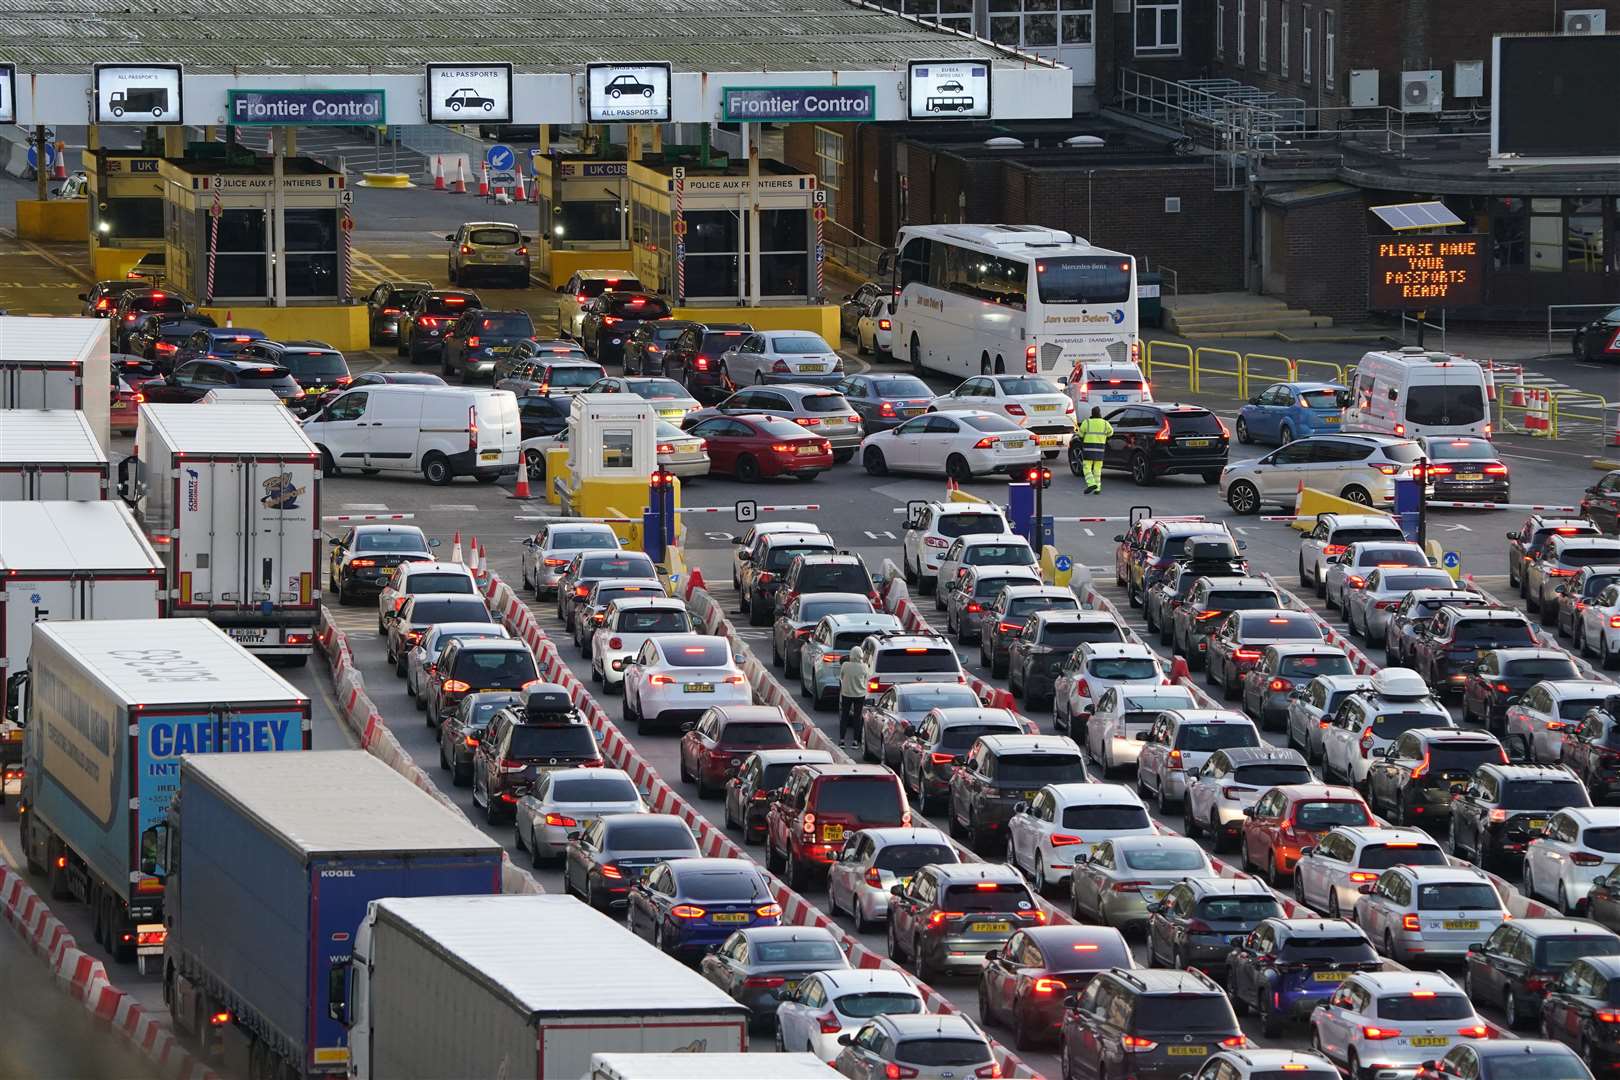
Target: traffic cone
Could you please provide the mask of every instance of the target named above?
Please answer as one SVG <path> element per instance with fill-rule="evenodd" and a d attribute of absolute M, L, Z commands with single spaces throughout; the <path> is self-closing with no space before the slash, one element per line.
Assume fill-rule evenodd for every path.
<path fill-rule="evenodd" d="M 469 569 L 476 571 L 479 569 L 478 563 L 479 547 L 476 537 L 470 537 L 468 548 L 468 559 L 466 563 Z"/>
<path fill-rule="evenodd" d="M 514 491 L 510 498 L 521 500 L 527 500 L 531 498 L 528 470 L 525 463 L 520 462 L 517 475 L 517 479 Z"/>
<path fill-rule="evenodd" d="M 694 566 L 689 572 L 686 584 L 686 598 L 689 600 L 694 591 L 705 587 L 705 582 L 700 570 Z"/>
<path fill-rule="evenodd" d="M 466 159 L 458 155 L 457 160 L 457 177 L 449 189 L 451 193 L 463 194 L 467 193 L 467 183 L 465 175 L 465 167 Z"/>
<path fill-rule="evenodd" d="M 525 182 L 521 166 L 517 165 L 515 168 L 515 172 L 517 183 L 513 197 L 515 202 L 521 203 L 527 201 L 527 196 Z"/>
<path fill-rule="evenodd" d="M 446 184 L 442 160 L 442 156 L 435 154 L 432 173 L 434 182 L 434 189 L 441 191 L 446 190 Z"/>
<path fill-rule="evenodd" d="M 65 143 L 58 139 L 55 144 L 55 163 L 52 169 L 52 180 L 67 180 Z"/>
<path fill-rule="evenodd" d="M 451 560 L 458 563 L 464 563 L 464 558 L 459 530 L 454 533 Z"/>
<path fill-rule="evenodd" d="M 231 309 L 227 309 L 225 326 L 229 328 L 233 327 L 232 314 Z"/>
<path fill-rule="evenodd" d="M 487 198 L 490 194 L 489 173 L 487 161 L 483 163 L 478 188 L 478 196 Z"/>

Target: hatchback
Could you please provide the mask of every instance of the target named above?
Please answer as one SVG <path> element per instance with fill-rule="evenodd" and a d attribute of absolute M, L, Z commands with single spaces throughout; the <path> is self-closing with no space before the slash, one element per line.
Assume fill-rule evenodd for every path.
<path fill-rule="evenodd" d="M 946 625 L 948 633 L 953 634 L 958 644 L 965 644 L 980 637 L 987 610 L 1002 591 L 1010 586 L 1027 585 L 1042 586 L 1040 574 L 1035 568 L 1027 566 L 977 565 L 966 568 L 965 572 L 946 593 Z"/>
<path fill-rule="evenodd" d="M 801 764 L 832 763 L 832 757 L 829 751 L 796 749 L 757 750 L 747 755 L 733 776 L 727 780 L 724 801 L 724 823 L 727 828 L 741 830 L 746 845 L 764 841 L 769 803 L 782 788 L 794 766 Z"/>
<path fill-rule="evenodd" d="M 832 707 L 838 697 L 843 664 L 853 651 L 873 635 L 904 633 L 898 617 L 892 615 L 850 613 L 823 616 L 801 648 L 798 667 L 800 692 L 818 708 Z M 870 760 L 881 760 L 890 765 L 897 763 L 900 733 L 895 726 L 886 727 L 868 721 L 869 716 L 882 714 L 863 707 L 862 736 L 865 756 Z M 971 691 L 967 691 L 967 698 L 977 703 Z"/>
<path fill-rule="evenodd" d="M 1216 630 L 1209 636 L 1206 655 L 1206 681 L 1220 690 L 1223 698 L 1229 700 L 1243 695 L 1245 677 L 1261 660 L 1269 646 L 1280 644 L 1308 644 L 1319 647 L 1323 645 L 1323 628 L 1314 613 L 1279 608 L 1269 609 L 1234 611 L 1221 620 Z"/>
<path fill-rule="evenodd" d="M 1511 746 L 1518 743 L 1532 760 L 1551 764 L 1560 760 L 1566 735 L 1574 732 L 1590 710 L 1601 707 L 1614 690 L 1614 684 L 1603 680 L 1573 679 L 1553 679 L 1535 683 L 1507 708 L 1504 742 Z"/>
<path fill-rule="evenodd" d="M 1159 657 L 1148 646 L 1135 642 L 1128 641 L 1119 643 L 1082 643 L 1076 647 L 1054 682 L 1055 713 L 1062 722 L 1055 724 L 1061 731 L 1085 725 L 1095 706 L 1096 700 L 1110 689 L 1140 688 L 1167 684 L 1167 674 Z"/>
<path fill-rule="evenodd" d="M 580 339 L 585 304 L 608 291 L 640 292 L 643 287 L 640 281 L 628 272 L 614 269 L 578 270 L 564 283 L 556 288 L 559 294 L 557 324 L 560 335 L 565 338 Z"/>
<path fill-rule="evenodd" d="M 1307 1017 L 1357 971 L 1380 971 L 1383 966 L 1371 943 L 1359 929 L 1338 919 L 1278 918 L 1267 919 L 1231 950 L 1228 960 L 1228 989 L 1235 1006 L 1245 1011 L 1252 1009 L 1259 1018 L 1263 1034 L 1270 1039 L 1281 1035 L 1285 1023 Z"/>
<path fill-rule="evenodd" d="M 1237 747 L 1257 747 L 1263 744 L 1258 729 L 1248 717 L 1233 710 L 1196 708 L 1169 710 L 1158 713 L 1146 734 L 1135 736 L 1144 743 L 1137 759 L 1137 787 L 1145 796 L 1150 790 L 1161 808 L 1182 803 L 1185 794 L 1188 771 L 1200 769 L 1215 751 Z"/>
<path fill-rule="evenodd" d="M 432 289 L 432 284 L 426 281 L 388 280 L 380 283 L 368 294 L 367 303 L 371 345 L 390 344 L 397 340 L 400 316 L 406 303 L 415 295 Z"/>
<path fill-rule="evenodd" d="M 297 404 L 297 411 L 302 415 L 317 411 L 328 398 L 352 384 L 353 379 L 344 356 L 340 351 L 322 342 L 314 341 L 269 342 L 260 340 L 248 343 L 235 354 L 242 360 L 258 360 L 266 364 L 286 368 L 305 395 Z"/>
<path fill-rule="evenodd" d="M 1342 650 L 1326 644 L 1294 641 L 1271 644 L 1265 647 L 1259 659 L 1243 678 L 1241 696 L 1245 711 L 1259 723 L 1262 730 L 1280 730 L 1286 728 L 1289 706 L 1295 691 L 1321 676 L 1348 676 L 1352 674 L 1351 663 Z"/>
<path fill-rule="evenodd" d="M 623 346 L 623 371 L 626 376 L 667 376 L 666 360 L 671 349 L 689 330 L 702 330 L 702 324 L 688 320 L 666 318 L 641 323 L 627 337 Z"/>
<path fill-rule="evenodd" d="M 1378 435 L 1348 434 L 1305 437 L 1256 459 L 1231 464 L 1219 475 L 1222 497 L 1239 514 L 1255 514 L 1263 505 L 1293 507 L 1296 493 L 1301 484 L 1365 506 L 1393 506 L 1396 480 L 1413 477 L 1413 468 L 1422 452 L 1413 440 Z"/>
<path fill-rule="evenodd" d="M 774 600 L 788 569 L 796 557 L 803 554 L 832 554 L 838 550 L 829 535 L 818 532 L 777 531 L 761 536 L 752 547 L 748 558 L 739 564 L 736 588 L 739 593 L 738 612 L 747 614 L 757 608 L 767 619 L 774 606 Z"/>
<path fill-rule="evenodd" d="M 1556 603 L 1542 608 L 1543 622 L 1554 625 L 1558 634 L 1575 638 L 1574 646 L 1577 651 L 1582 650 L 1585 641 L 1576 633 L 1587 607 L 1597 602 L 1611 585 L 1620 584 L 1620 560 L 1613 564 L 1599 564 L 1582 567 L 1573 579 L 1555 589 Z"/>
<path fill-rule="evenodd" d="M 1016 635 L 1011 637 L 1007 646 L 1007 676 L 1010 693 L 1033 710 L 1054 704 L 1056 680 L 1063 675 L 1078 645 L 1089 643 L 1119 643 L 1125 640 L 1125 629 L 1107 612 L 1085 610 L 1061 604 L 1052 608 L 1031 612 Z"/>
<path fill-rule="evenodd" d="M 1283 608 L 1281 597 L 1275 585 L 1264 578 L 1234 577 L 1204 577 L 1195 582 L 1182 605 L 1175 609 L 1172 624 L 1173 653 L 1185 657 L 1192 671 L 1205 667 L 1210 637 L 1220 627 L 1227 616 L 1236 611 L 1275 611 Z"/>
<path fill-rule="evenodd" d="M 1585 957 L 1620 957 L 1620 939 L 1612 931 L 1583 920 L 1551 918 L 1526 918 L 1504 923 L 1484 939 L 1471 947 L 1466 955 L 1465 991 L 1477 1005 L 1492 1001 L 1503 1009 L 1508 1029 L 1526 1028 L 1541 1016 L 1544 996 L 1574 962 Z"/>
<path fill-rule="evenodd" d="M 1378 566 L 1369 573 L 1353 575 L 1342 595 L 1342 607 L 1350 633 L 1362 635 L 1369 644 L 1388 646 L 1387 632 L 1393 614 L 1406 597 L 1417 591 L 1432 592 L 1450 590 L 1452 583 L 1448 572 L 1440 568 L 1415 567 L 1410 569 Z M 1362 576 L 1363 582 L 1358 588 L 1353 580 Z"/>
<path fill-rule="evenodd" d="M 982 736 L 992 734 L 1028 734 L 1025 726 L 1011 710 L 981 707 L 965 687 L 940 687 L 949 692 L 967 691 L 972 705 L 930 708 L 916 723 L 904 720 L 895 726 L 906 732 L 899 746 L 898 772 L 909 797 L 915 797 L 918 812 L 927 813 L 949 798 L 951 779 L 973 745 Z"/>
<path fill-rule="evenodd" d="M 620 377 L 602 378 L 586 389 L 586 393 L 615 394 L 626 394 L 649 402 L 655 408 L 660 420 L 678 425 L 690 413 L 699 409 L 699 403 L 678 382 L 662 376 Z"/>
<path fill-rule="evenodd" d="M 531 259 L 527 246 L 533 239 L 522 234 L 516 226 L 502 222 L 469 222 L 461 224 L 455 232 L 445 235 L 445 241 L 451 245 L 447 255 L 447 277 L 452 285 L 469 283 L 474 275 L 505 279 L 509 287 L 526 288 L 529 282 Z"/>
<path fill-rule="evenodd" d="M 1428 556 L 1419 544 L 1407 542 L 1390 543 L 1374 541 L 1351 543 L 1344 553 L 1330 558 L 1323 576 L 1323 595 L 1327 609 L 1345 608 L 1350 591 L 1364 589 L 1371 573 L 1380 568 L 1410 570 L 1430 567 Z M 1414 583 L 1414 587 L 1444 588 L 1452 584 L 1449 574 L 1435 567 L 1435 573 Z"/>
<path fill-rule="evenodd" d="M 1045 611 L 1078 612 L 1080 608 L 1079 600 L 1067 586 L 1039 584 L 1006 586 L 993 600 L 980 627 L 980 664 L 989 669 L 993 677 L 1000 678 L 1008 675 L 1012 643 L 1020 637 L 1025 626 L 1034 614 Z"/>
<path fill-rule="evenodd" d="M 1620 1015 L 1620 957 L 1606 956 L 1578 959 L 1548 988 L 1542 1005 L 1540 1030 L 1545 1037 L 1558 1040 L 1577 1050 L 1593 1069 L 1611 1071 L 1620 1065 L 1620 1022 L 1601 1017 Z"/>
<path fill-rule="evenodd" d="M 860 555 L 844 551 L 834 553 L 816 552 L 799 553 L 790 560 L 782 576 L 782 585 L 775 595 L 770 608 L 750 609 L 751 621 L 758 625 L 766 625 L 785 610 L 788 605 L 804 594 L 837 594 L 866 599 L 874 610 L 882 601 L 871 573 Z"/>
<path fill-rule="evenodd" d="M 1361 895 L 1354 908 L 1354 920 L 1385 956 L 1409 965 L 1420 956 L 1425 962 L 1465 957 L 1473 943 L 1483 940 L 1511 917 L 1494 884 L 1484 872 L 1472 866 L 1396 866 L 1384 872 L 1376 882 L 1360 886 Z"/>
<path fill-rule="evenodd" d="M 539 679 L 533 655 L 520 640 L 480 639 L 453 640 L 441 655 L 437 668 L 427 683 L 427 715 L 430 726 L 437 728 L 442 717 L 453 711 L 466 694 L 486 690 L 520 690 Z"/>
<path fill-rule="evenodd" d="M 521 701 L 523 695 L 516 691 L 490 691 L 469 694 L 462 699 L 455 711 L 443 718 L 438 734 L 441 767 L 449 771 L 453 786 L 464 787 L 471 783 L 473 753 L 481 742 L 491 719 L 498 710 Z"/>
<path fill-rule="evenodd" d="M 858 1031 L 864 1023 L 878 1016 L 898 1016 L 927 1013 L 927 1008 L 913 980 L 903 972 L 889 969 L 848 970 L 836 968 L 817 972 L 800 980 L 794 992 L 784 994 L 777 1011 L 777 1049 L 781 1052 L 807 1052 L 830 1064 L 843 1050 L 838 1038 Z"/>
<path fill-rule="evenodd" d="M 906 420 L 925 413 L 934 393 L 921 379 L 913 375 L 874 372 L 848 376 L 836 387 L 860 417 L 863 431 L 868 434 L 893 428 Z"/>
<path fill-rule="evenodd" d="M 1540 836 L 1531 840 L 1525 851 L 1522 890 L 1526 897 L 1554 904 L 1563 912 L 1572 914 L 1585 909 L 1588 896 L 1595 880 L 1611 872 L 1620 862 L 1620 808 L 1609 806 L 1566 807 L 1551 815 Z"/>
<path fill-rule="evenodd" d="M 1526 600 L 1526 608 L 1531 611 L 1543 611 L 1557 604 L 1556 588 L 1569 583 L 1583 566 L 1620 563 L 1620 540 L 1600 537 L 1555 535 L 1549 539 L 1539 554 L 1527 562 L 1522 576 L 1520 593 Z M 1542 622 L 1551 623 L 1553 619 L 1544 614 Z"/>
<path fill-rule="evenodd" d="M 724 398 L 728 393 L 721 363 L 723 354 L 751 332 L 753 327 L 747 323 L 725 324 L 714 323 L 687 328 L 666 351 L 662 373 L 683 383 L 691 394 L 700 401 L 710 403 Z"/>
<path fill-rule="evenodd" d="M 920 502 L 909 505 L 901 543 L 902 569 L 906 582 L 922 596 L 936 590 L 938 569 L 955 539 L 970 535 L 1000 536 L 1012 533 L 1004 512 L 998 505 L 991 503 Z"/>
<path fill-rule="evenodd" d="M 1417 824 L 1416 819 L 1445 821 L 1450 816 L 1454 784 L 1466 782 L 1479 766 L 1489 763 L 1508 763 L 1507 755 L 1497 740 L 1488 733 L 1446 726 L 1428 726 L 1403 731 L 1368 767 L 1366 788 L 1369 803 L 1384 810 L 1397 825 Z"/>
<path fill-rule="evenodd" d="M 1451 862 L 1439 845 L 1427 834 L 1419 830 L 1368 826 L 1340 826 L 1331 830 L 1313 845 L 1303 849 L 1295 869 L 1293 895 L 1298 903 L 1340 918 L 1353 909 L 1362 886 L 1376 881 L 1382 872 L 1396 865 L 1447 867 Z"/>
<path fill-rule="evenodd" d="M 981 851 L 1003 844 L 1006 827 L 1019 805 L 1033 800 L 1046 784 L 1086 781 L 1087 777 L 1078 745 L 1062 736 L 1018 734 L 981 736 L 969 751 L 965 762 L 952 773 L 947 814 L 952 835 Z"/>
<path fill-rule="evenodd" d="M 1075 406 L 1064 393 L 1062 387 L 1042 376 L 1025 374 L 997 374 L 969 378 L 947 393 L 934 398 L 931 406 L 934 411 L 951 412 L 966 410 L 999 413 L 1027 431 L 1045 457 L 1054 457 L 1069 446 L 1075 429 Z"/>
<path fill-rule="evenodd" d="M 1231 949 L 1265 920 L 1284 915 L 1279 897 L 1254 878 L 1219 878 L 1212 873 L 1204 876 L 1190 876 L 1173 885 L 1161 899 L 1150 904 L 1147 937 L 1149 962 L 1153 965 L 1184 969 L 1190 966 L 1209 973 L 1224 973 Z"/>
<path fill-rule="evenodd" d="M 1456 728 L 1448 710 L 1409 669 L 1384 668 L 1368 682 L 1367 689 L 1345 695 L 1319 735 L 1323 777 L 1330 782 L 1343 782 L 1364 790 L 1370 771 L 1397 739 L 1412 729 Z M 1396 680 L 1403 676 L 1411 681 L 1405 684 Z"/>
<path fill-rule="evenodd" d="M 783 604 L 772 625 L 772 662 L 783 669 L 784 676 L 790 678 L 799 676 L 804 646 L 813 639 L 823 618 L 832 615 L 875 615 L 875 606 L 868 596 L 832 590 L 820 591 L 804 590 Z"/>
<path fill-rule="evenodd" d="M 965 1016 L 931 1014 L 920 1015 L 879 1015 L 866 1022 L 858 1031 L 837 1036 L 842 1049 L 831 1065 L 840 1076 L 861 1080 L 885 1080 L 894 1076 L 915 1080 L 965 1080 L 968 1076 L 985 1080 L 1003 1075 L 986 1036 Z"/>
<path fill-rule="evenodd" d="M 660 862 L 629 886 L 626 925 L 630 931 L 652 942 L 659 950 L 691 963 L 742 928 L 779 925 L 783 909 L 772 898 L 770 886 L 760 869 L 747 859 L 693 857 Z"/>
<path fill-rule="evenodd" d="M 1285 726 L 1288 745 L 1304 754 L 1309 762 L 1316 763 L 1322 759 L 1324 733 L 1330 726 L 1340 704 L 1351 693 L 1370 688 L 1371 677 L 1362 675 L 1339 675 L 1335 676 L 1318 676 L 1290 692 Z"/>
<path fill-rule="evenodd" d="M 1047 916 L 1017 871 L 1008 866 L 977 862 L 954 864 L 933 864 L 920 868 L 908 884 L 892 886 L 887 938 L 889 958 L 897 962 L 909 960 L 918 976 L 926 982 L 956 971 L 982 968 L 989 953 L 1001 947 L 1016 931 L 1046 924 Z"/>
<path fill-rule="evenodd" d="M 583 656 L 589 659 L 593 657 L 596 634 L 605 624 L 608 607 L 616 600 L 647 599 L 659 599 L 668 597 L 664 585 L 656 578 L 604 578 L 593 582 L 585 598 L 577 603 L 574 619 L 573 639 Z"/>
<path fill-rule="evenodd" d="M 1419 1080 L 1446 1080 L 1450 1078 L 1467 1078 L 1471 1080 L 1506 1080 L 1523 1076 L 1528 1071 L 1540 1080 L 1590 1080 L 1594 1072 L 1585 1062 L 1598 1060 L 1595 1054 L 1579 1055 L 1573 1049 L 1550 1040 L 1467 1041 L 1455 1046 L 1430 1069 L 1427 1062 L 1418 1074 Z"/>
<path fill-rule="evenodd" d="M 1450 817 L 1450 840 L 1454 854 L 1488 870 L 1506 870 L 1521 859 L 1529 842 L 1542 833 L 1554 811 L 1592 805 L 1584 784 L 1563 769 L 1551 766 L 1486 764 L 1477 768 L 1469 782 L 1453 789 L 1455 796 Z"/>
<path fill-rule="evenodd" d="M 287 368 L 254 361 L 231 359 L 196 359 L 181 363 L 165 377 L 143 382 L 140 389 L 147 403 L 190 403 L 199 401 L 212 391 L 267 391 L 296 412 L 302 412 L 304 393 Z"/>
<path fill-rule="evenodd" d="M 1183 805 L 1185 836 L 1197 838 L 1208 837 L 1212 848 L 1217 853 L 1235 848 L 1242 839 L 1246 808 L 1255 804 L 1263 793 L 1274 787 L 1312 782 L 1313 774 L 1297 750 L 1268 746 L 1222 749 L 1211 755 L 1202 767 L 1189 771 Z"/>
<path fill-rule="evenodd" d="M 434 289 L 415 294 L 405 305 L 400 315 L 396 337 L 396 350 L 399 356 L 407 356 L 412 363 L 422 363 L 438 359 L 442 354 L 443 336 L 464 312 L 484 307 L 481 298 L 472 291 Z"/>
<path fill-rule="evenodd" d="M 503 357 L 509 355 L 519 342 L 532 339 L 536 330 L 527 311 L 480 308 L 465 312 L 452 324 L 443 337 L 441 356 L 441 374 L 447 378 L 458 374 L 462 383 L 470 382 L 475 378 L 493 378 L 496 364 Z"/>
<path fill-rule="evenodd" d="M 1539 556 L 1551 539 L 1557 536 L 1582 536 L 1597 537 L 1603 534 L 1594 522 L 1583 517 L 1565 517 L 1537 513 L 1529 516 L 1521 527 L 1506 533 L 1509 586 L 1519 588 L 1521 596 L 1525 595 L 1523 576 L 1527 564 Z"/>
<path fill-rule="evenodd" d="M 840 856 L 828 869 L 828 908 L 831 913 L 847 912 L 856 924 L 858 932 L 866 932 L 888 918 L 893 885 L 906 885 L 921 868 L 935 864 L 950 864 L 962 861 L 946 834 L 934 828 L 874 827 L 859 830 L 851 835 Z"/>
<path fill-rule="evenodd" d="M 593 732 L 560 685 L 539 683 L 525 689 L 523 702 L 497 710 L 474 753 L 472 763 L 472 802 L 483 809 L 485 822 L 491 825 L 514 820 L 518 804 L 542 775 L 555 770 L 600 767 L 604 762 Z"/>
<path fill-rule="evenodd" d="M 556 585 L 557 615 L 568 631 L 573 632 L 576 619 L 589 596 L 591 589 L 598 581 L 608 579 L 638 579 L 646 581 L 658 581 L 657 570 L 651 559 L 643 552 L 614 549 L 582 548 L 575 553 Z"/>
<path fill-rule="evenodd" d="M 1097 974 L 1113 969 L 1132 970 L 1137 966 L 1121 933 L 1111 927 L 1069 925 L 1032 927 L 1018 932 L 1001 948 L 989 953 L 979 978 L 979 1015 L 982 1023 L 1004 1022 L 1012 1029 L 1014 1048 L 1023 1050 L 1058 1041 L 1066 998 L 1082 991 Z"/>
<path fill-rule="evenodd" d="M 928 682 L 909 682 L 896 684 L 875 695 L 869 693 L 863 712 L 863 743 L 875 750 L 880 749 L 883 762 L 898 768 L 905 783 L 904 745 L 920 731 L 923 719 L 934 709 L 978 709 L 981 703 L 972 689 L 953 681 L 948 683 Z M 907 788 L 908 795 L 918 793 L 914 785 Z M 889 754 L 897 752 L 898 756 L 891 759 Z"/>
<path fill-rule="evenodd" d="M 960 485 L 980 476 L 997 474 L 1016 475 L 1040 462 L 1041 452 L 1034 439 L 1013 421 L 1000 414 L 981 410 L 946 414 L 936 412 L 907 420 L 895 427 L 869 434 L 860 445 L 861 465 L 869 475 L 882 476 L 892 471 L 904 473 L 942 473 Z"/>
<path fill-rule="evenodd" d="M 1084 725 L 1083 745 L 1088 758 L 1106 776 L 1121 770 L 1133 770 L 1145 743 L 1145 737 L 1162 711 L 1198 708 L 1198 701 L 1189 687 L 1174 685 L 1129 684 L 1110 688 L 1098 696 L 1095 709 Z"/>
<path fill-rule="evenodd" d="M 386 659 L 394 665 L 396 675 L 405 676 L 408 651 L 420 643 L 433 625 L 441 623 L 461 623 L 493 620 L 483 599 L 475 594 L 431 593 L 411 593 L 394 617 L 388 620 Z"/>
<path fill-rule="evenodd" d="M 681 781 L 695 783 L 699 798 L 715 797 L 737 772 L 747 754 L 759 750 L 802 748 L 798 736 L 779 708 L 772 706 L 743 705 L 713 707 L 696 721 L 685 725 L 679 751 L 679 768 Z"/>
<path fill-rule="evenodd" d="M 1462 710 L 1464 723 L 1478 723 L 1496 732 L 1503 732 L 1508 711 L 1532 686 L 1545 681 L 1571 681 L 1580 679 L 1581 674 L 1572 657 L 1561 648 L 1504 648 L 1485 651 L 1479 658 L 1472 673 L 1467 675 L 1462 688 Z M 1583 708 L 1577 715 L 1585 715 Z"/>
<path fill-rule="evenodd" d="M 1238 441 L 1242 443 L 1260 442 L 1286 445 L 1298 438 L 1340 431 L 1342 406 L 1348 403 L 1349 389 L 1335 383 L 1315 382 L 1278 382 L 1250 398 L 1238 413 L 1235 430 Z"/>
<path fill-rule="evenodd" d="M 534 590 L 537 597 L 553 594 L 573 557 L 583 551 L 618 551 L 621 544 L 609 524 L 562 520 L 546 524 L 534 536 L 524 539 L 522 547 L 523 584 Z"/>
<path fill-rule="evenodd" d="M 1062 886 L 1102 843 L 1127 837 L 1156 836 L 1157 831 L 1140 800 L 1123 785 L 1105 783 L 1065 782 L 1044 785 L 1031 800 L 1017 804 L 1008 825 L 1008 862 L 1027 873 L 1040 893 Z"/>

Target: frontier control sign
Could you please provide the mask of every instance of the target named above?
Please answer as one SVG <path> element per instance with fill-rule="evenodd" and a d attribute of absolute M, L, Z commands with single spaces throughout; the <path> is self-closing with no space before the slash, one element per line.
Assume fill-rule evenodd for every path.
<path fill-rule="evenodd" d="M 336 89 L 294 90 L 229 90 L 229 123 L 239 125 L 300 126 L 344 125 L 379 125 L 386 122 L 385 95 L 383 90 L 342 90 Z"/>
<path fill-rule="evenodd" d="M 1371 240 L 1369 252 L 1369 307 L 1375 310 L 1443 309 L 1478 305 L 1484 303 L 1484 279 L 1489 251 L 1488 238 L 1483 234 L 1406 234 Z"/>
<path fill-rule="evenodd" d="M 751 122 L 867 121 L 875 119 L 877 89 L 872 86 L 831 86 L 827 87 L 728 87 L 723 89 L 723 116 L 727 122 Z"/>

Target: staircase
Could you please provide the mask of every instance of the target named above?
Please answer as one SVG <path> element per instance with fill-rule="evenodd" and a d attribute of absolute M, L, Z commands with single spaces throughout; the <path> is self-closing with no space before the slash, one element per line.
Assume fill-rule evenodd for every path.
<path fill-rule="evenodd" d="M 1311 336 L 1308 331 L 1333 327 L 1332 318 L 1325 316 L 1316 316 L 1307 310 L 1291 308 L 1281 299 L 1241 292 L 1164 296 L 1165 328 L 1179 336 L 1195 338 L 1248 337 L 1274 336 L 1289 339 L 1299 336 Z"/>

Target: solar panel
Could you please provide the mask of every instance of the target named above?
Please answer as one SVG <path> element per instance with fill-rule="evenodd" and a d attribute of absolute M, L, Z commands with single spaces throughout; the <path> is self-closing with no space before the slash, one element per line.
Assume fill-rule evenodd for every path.
<path fill-rule="evenodd" d="M 1371 211 L 1390 228 L 1396 231 L 1457 226 L 1464 224 L 1463 220 L 1450 210 L 1439 200 L 1405 204 L 1394 204 L 1372 207 Z"/>

